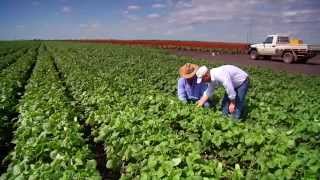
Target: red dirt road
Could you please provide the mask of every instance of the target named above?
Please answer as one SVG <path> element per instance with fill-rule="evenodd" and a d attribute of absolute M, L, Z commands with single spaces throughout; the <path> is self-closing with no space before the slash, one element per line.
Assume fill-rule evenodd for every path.
<path fill-rule="evenodd" d="M 187 51 L 173 50 L 167 50 L 172 54 L 174 54 L 180 56 L 184 56 L 191 57 L 195 59 L 205 59 L 211 62 L 214 62 L 226 64 L 231 64 L 241 66 L 251 66 L 267 68 L 271 69 L 275 71 L 283 71 L 296 74 L 302 74 L 319 76 L 320 74 L 320 56 L 319 54 L 316 56 L 308 60 L 308 62 L 304 64 L 300 63 L 288 64 L 286 64 L 279 60 L 251 60 L 248 55 L 220 55 L 212 56 L 210 53 L 206 52 Z"/>

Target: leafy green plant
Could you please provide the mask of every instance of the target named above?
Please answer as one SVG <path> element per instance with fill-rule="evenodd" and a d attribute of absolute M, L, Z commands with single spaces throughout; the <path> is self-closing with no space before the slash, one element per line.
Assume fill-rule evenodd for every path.
<path fill-rule="evenodd" d="M 4 179 L 49 179 L 60 178 L 64 179 L 101 178 L 96 169 L 96 163 L 83 137 L 82 128 L 79 124 L 78 115 L 71 104 L 80 104 L 85 113 L 86 123 L 92 127 L 92 135 L 95 141 L 104 144 L 107 158 L 106 167 L 121 172 L 121 179 L 245 179 L 318 179 L 320 172 L 319 156 L 320 136 L 320 117 L 318 92 L 320 85 L 319 77 L 293 75 L 249 67 L 243 67 L 250 75 L 251 86 L 248 95 L 246 121 L 237 123 L 219 113 L 220 102 L 216 101 L 216 107 L 211 109 L 200 109 L 191 104 L 181 104 L 176 97 L 177 69 L 186 62 L 204 64 L 212 68 L 218 64 L 210 64 L 206 61 L 197 61 L 168 54 L 161 50 L 151 48 L 52 42 L 47 42 L 39 50 L 36 67 L 26 87 L 26 91 L 20 101 L 18 110 L 20 114 L 14 139 L 15 149 L 7 158 L 10 162 L 7 172 L 0 177 Z M 27 48 L 23 44 L 17 45 L 11 44 L 0 48 L 0 64 L 4 62 L 6 57 L 21 56 L 17 61 L 13 61 L 0 73 L 2 119 L 1 125 L 11 123 L 6 113 L 16 111 L 15 105 L 20 96 L 16 94 L 26 81 L 27 70 L 34 62 L 36 44 L 24 52 Z M 12 130 L 3 125 L 0 134 L 2 139 L 6 140 L 5 134 Z M 65 93 L 67 88 L 76 102 L 70 102 Z M 215 91 L 215 96 L 223 97 L 223 88 Z M 59 79 L 57 68 L 63 77 L 64 83 Z"/>
<path fill-rule="evenodd" d="M 3 149 L 4 152 L 6 147 L 7 148 L 11 140 L 12 133 L 13 129 L 14 118 L 16 118 L 16 105 L 18 104 L 18 100 L 21 95 L 23 88 L 23 86 L 26 82 L 29 75 L 29 72 L 35 62 L 37 44 L 32 44 L 31 48 L 24 55 L 20 54 L 21 57 L 14 63 L 5 69 L 0 73 L 0 145 Z M 3 160 L 1 155 L 1 161 Z"/>
<path fill-rule="evenodd" d="M 97 179 L 102 179 L 96 169 L 96 162 L 93 158 L 88 146 L 83 138 L 83 134 L 77 118 L 72 106 L 69 103 L 65 95 L 65 89 L 62 84 L 55 69 L 51 57 L 42 45 L 33 74 L 26 88 L 26 92 L 21 101 L 19 107 L 20 118 L 16 124 L 17 128 L 14 139 L 15 149 L 8 157 L 10 163 L 6 173 L 1 176 L 1 179 L 78 179 L 84 178 Z"/>
<path fill-rule="evenodd" d="M 87 123 L 93 127 L 93 134 L 96 140 L 104 143 L 108 161 L 105 166 L 122 171 L 122 179 L 149 179 L 153 177 L 173 179 L 184 178 L 231 178 L 240 179 L 245 177 L 253 179 L 288 178 L 316 178 L 319 174 L 320 165 L 316 161 L 319 157 L 319 119 L 320 115 L 317 109 L 320 101 L 317 97 L 320 81 L 318 77 L 296 76 L 253 68 L 245 68 L 251 76 L 251 86 L 248 98 L 248 113 L 245 123 L 235 123 L 215 110 L 199 109 L 191 105 L 180 104 L 175 96 L 176 90 L 177 70 L 181 65 L 187 62 L 201 63 L 206 64 L 207 62 L 178 57 L 166 54 L 162 51 L 138 47 L 109 46 L 48 43 L 59 69 L 62 73 L 73 97 L 85 107 L 88 116 Z M 222 96 L 224 91 L 218 90 L 216 96 Z"/>

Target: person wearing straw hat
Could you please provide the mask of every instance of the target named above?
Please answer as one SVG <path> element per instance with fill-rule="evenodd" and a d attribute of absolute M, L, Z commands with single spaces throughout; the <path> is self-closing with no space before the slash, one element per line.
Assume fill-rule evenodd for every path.
<path fill-rule="evenodd" d="M 194 103 L 198 101 L 203 95 L 203 94 L 207 88 L 207 84 L 203 83 L 197 83 L 196 73 L 199 67 L 198 65 L 189 63 L 186 63 L 186 64 L 181 67 L 180 67 L 179 71 L 180 77 L 178 80 L 178 84 L 177 88 L 178 92 L 178 99 L 185 103 L 190 102 Z M 210 99 L 207 99 L 203 104 L 204 107 L 211 107 L 212 103 Z"/>
<path fill-rule="evenodd" d="M 226 115 L 230 115 L 236 119 L 240 119 L 242 115 L 244 109 L 245 101 L 245 97 L 247 93 L 249 86 L 249 78 L 247 73 L 241 69 L 235 66 L 231 65 L 225 65 L 209 70 L 205 65 L 198 68 L 196 73 L 197 79 L 197 83 L 204 83 L 202 82 L 208 83 L 208 89 L 204 93 L 204 94 L 201 98 L 197 103 L 198 106 L 201 106 L 207 101 L 208 97 L 212 96 L 214 90 L 217 86 L 222 85 L 225 89 L 225 94 L 221 104 L 222 112 Z"/>

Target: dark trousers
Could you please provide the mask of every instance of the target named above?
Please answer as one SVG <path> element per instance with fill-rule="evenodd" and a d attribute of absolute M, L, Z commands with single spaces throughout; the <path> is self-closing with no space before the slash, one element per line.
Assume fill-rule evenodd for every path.
<path fill-rule="evenodd" d="M 240 119 L 243 113 L 245 105 L 245 99 L 249 86 L 249 79 L 247 78 L 239 87 L 235 89 L 236 93 L 237 93 L 235 101 L 236 105 L 236 111 L 230 115 L 237 119 Z M 227 94 L 226 92 L 222 101 L 222 105 L 221 106 L 223 114 L 228 115 L 230 114 L 229 111 L 229 107 L 230 101 Z"/>

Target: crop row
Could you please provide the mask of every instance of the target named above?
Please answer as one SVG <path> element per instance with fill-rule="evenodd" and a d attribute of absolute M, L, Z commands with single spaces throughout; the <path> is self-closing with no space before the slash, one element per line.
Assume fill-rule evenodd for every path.
<path fill-rule="evenodd" d="M 11 54 L 18 50 L 22 48 L 26 48 L 28 46 L 26 45 L 35 44 L 37 43 L 23 42 L 0 42 L 0 59 L 1 59 L 5 56 L 9 54 Z"/>
<path fill-rule="evenodd" d="M 24 48 L 20 49 L 15 52 L 9 54 L 5 56 L 0 58 L 0 70 L 1 70 L 7 67 L 13 63 L 20 57 L 21 57 L 27 52 L 27 48 Z"/>
<path fill-rule="evenodd" d="M 14 48 L 1 48 L 0 51 L 0 57 L 1 59 L 5 56 L 9 54 L 15 53 L 14 52 L 18 49 Z"/>
<path fill-rule="evenodd" d="M 249 107 L 253 109 L 248 116 L 247 122 L 240 124 L 235 124 L 227 118 L 221 117 L 221 114 L 180 104 L 173 95 L 175 91 L 176 77 L 176 69 L 184 62 L 193 60 L 180 59 L 174 56 L 169 56 L 157 51 L 139 48 L 88 46 L 53 44 L 51 47 L 55 53 L 55 59 L 59 68 L 63 73 L 74 98 L 88 108 L 89 119 L 86 121 L 94 127 L 94 135 L 97 141 L 103 141 L 107 152 L 108 167 L 121 170 L 123 179 L 139 178 L 156 176 L 160 178 L 197 177 L 238 177 L 245 176 L 250 178 L 301 177 L 316 177 L 320 169 L 317 159 L 319 159 L 319 124 L 316 119 L 320 115 L 312 109 L 308 110 L 300 100 L 303 93 L 308 94 L 309 98 L 317 102 L 315 91 L 316 87 L 309 87 L 310 93 L 304 91 L 302 86 L 313 81 L 319 83 L 319 80 L 302 77 L 295 78 L 306 80 L 286 87 L 302 91 L 296 92 L 299 96 L 291 98 L 292 102 L 283 103 L 281 100 L 289 101 L 288 96 L 282 96 L 278 91 L 287 89 L 282 83 L 294 79 L 282 74 L 272 76 L 270 72 L 252 69 L 248 69 L 252 75 L 252 84 L 256 86 L 252 90 L 248 103 Z M 284 112 L 294 108 L 299 112 L 288 114 Z M 274 85 L 265 84 L 260 81 L 269 81 Z M 274 79 L 279 77 L 280 83 Z M 297 107 L 290 106 L 294 102 Z"/>
<path fill-rule="evenodd" d="M 181 137 L 170 125 L 174 119 L 161 108 L 165 105 L 161 96 L 156 100 L 149 102 L 157 92 L 150 92 L 143 90 L 143 94 L 137 87 L 132 76 L 122 77 L 121 82 L 113 82 L 111 86 L 101 82 L 112 78 L 110 73 L 108 77 L 99 71 L 99 77 L 94 74 L 90 75 L 94 70 L 80 64 L 87 59 L 80 62 L 68 56 L 62 57 L 60 52 L 56 59 L 59 67 L 65 75 L 66 83 L 70 86 L 75 97 L 81 96 L 85 99 L 80 99 L 83 104 L 92 104 L 86 98 L 93 100 L 101 100 L 96 103 L 98 110 L 91 114 L 87 122 L 93 126 L 95 131 L 96 141 L 102 141 L 105 145 L 108 160 L 107 165 L 108 168 L 121 169 L 122 174 L 122 178 L 147 177 L 156 176 L 159 178 L 166 176 L 173 178 L 183 176 L 193 176 L 200 175 L 200 170 L 204 170 L 208 177 L 213 177 L 215 172 L 213 167 L 219 167 L 219 162 L 204 160 L 196 164 L 196 161 L 202 159 L 198 156 L 200 153 L 200 144 L 196 146 L 186 137 Z M 94 87 L 97 83 L 101 86 L 95 88 L 97 88 L 103 91 L 96 91 L 82 87 L 86 85 Z M 120 88 L 124 90 L 123 92 L 113 91 Z M 159 120 L 159 116 L 170 116 Z M 171 100 L 174 106 L 178 104 Z M 116 67 L 112 67 L 116 70 L 121 70 Z M 179 167 L 180 163 L 185 169 Z M 94 81 L 94 84 L 88 83 Z M 201 167 L 192 167 L 197 165 Z M 189 168 L 186 163 L 190 164 Z M 126 84 L 121 83 L 122 81 Z"/>
<path fill-rule="evenodd" d="M 18 100 L 23 90 L 23 87 L 27 80 L 31 70 L 36 58 L 36 47 L 31 47 L 27 52 L 21 57 L 14 63 L 0 73 L 0 133 L 0 145 L 2 152 L 0 160 L 2 161 L 3 156 L 5 156 L 5 150 L 8 146 L 11 140 L 12 132 L 12 126 L 14 122 L 13 118 L 15 118 L 16 110 L 16 105 L 18 104 Z"/>
<path fill-rule="evenodd" d="M 92 159 L 92 155 L 83 137 L 82 129 L 78 121 L 76 114 L 65 95 L 65 90 L 54 67 L 53 62 L 50 56 L 43 46 L 41 46 L 37 62 L 32 75 L 26 88 L 26 91 L 19 105 L 19 119 L 16 125 L 18 127 L 16 131 L 14 140 L 15 148 L 13 152 L 7 157 L 10 163 L 6 173 L 1 176 L 1 179 L 84 179 L 88 178 L 93 179 L 101 179 L 96 169 L 96 162 Z"/>

